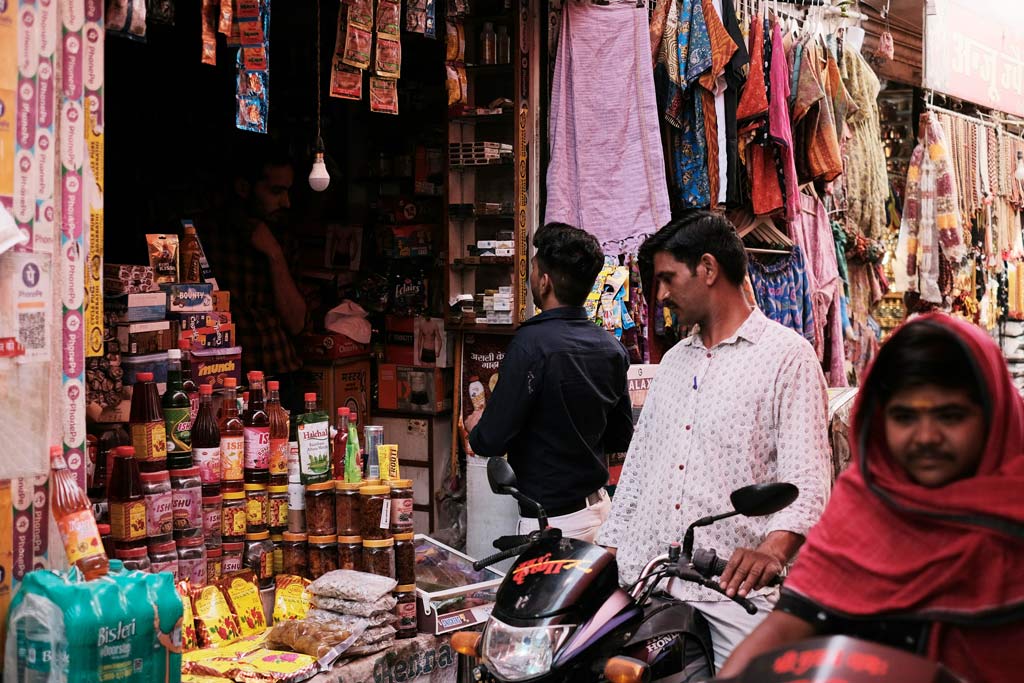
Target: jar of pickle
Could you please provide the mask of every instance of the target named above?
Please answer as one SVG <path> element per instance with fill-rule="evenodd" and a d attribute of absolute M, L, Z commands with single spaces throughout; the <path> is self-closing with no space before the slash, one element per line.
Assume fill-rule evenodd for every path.
<path fill-rule="evenodd" d="M 230 491 L 223 493 L 222 514 L 222 542 L 227 543 L 241 543 L 245 537 L 247 521 L 247 509 L 244 491 Z"/>
<path fill-rule="evenodd" d="M 335 482 L 329 481 L 324 483 L 311 484 L 306 487 L 305 499 L 307 531 L 310 537 L 317 536 L 337 536 L 335 512 Z"/>
<path fill-rule="evenodd" d="M 414 534 L 410 532 L 408 533 L 394 534 L 395 573 L 395 577 L 399 584 L 415 584 L 415 553 Z"/>
<path fill-rule="evenodd" d="M 271 534 L 282 534 L 288 529 L 288 487 L 286 483 L 285 485 L 272 485 L 268 487 L 269 499 L 268 525 Z"/>
<path fill-rule="evenodd" d="M 379 540 L 390 538 L 390 487 L 382 485 L 371 485 L 360 487 L 361 505 L 361 536 L 365 541 L 372 540 Z"/>
<path fill-rule="evenodd" d="M 363 540 L 363 571 L 369 573 L 387 577 L 394 578 L 394 540 L 389 538 L 377 540 Z"/>
<path fill-rule="evenodd" d="M 416 638 L 418 632 L 417 623 L 417 613 L 415 584 L 400 584 L 395 588 L 394 596 L 397 600 L 394 612 L 396 619 L 393 627 L 397 630 L 396 639 Z"/>
<path fill-rule="evenodd" d="M 207 546 L 219 546 L 222 542 L 222 531 L 223 527 L 222 514 L 222 496 L 218 495 L 202 498 L 203 533 Z"/>
<path fill-rule="evenodd" d="M 222 575 L 226 575 L 243 570 L 243 560 L 244 544 L 241 542 L 225 542 L 222 547 L 223 551 L 222 558 Z"/>
<path fill-rule="evenodd" d="M 307 534 L 286 532 L 282 536 L 282 574 L 306 577 L 308 573 L 307 542 Z"/>
<path fill-rule="evenodd" d="M 362 539 L 358 536 L 339 536 L 337 540 L 338 542 L 338 569 L 343 569 L 355 571 L 363 571 L 362 554 Z"/>
<path fill-rule="evenodd" d="M 149 545 L 150 573 L 170 572 L 177 582 L 179 573 L 176 545 L 174 541 L 168 541 L 160 543 Z"/>
<path fill-rule="evenodd" d="M 274 548 L 267 531 L 247 533 L 244 552 L 244 566 L 254 573 L 261 588 L 266 588 L 273 584 L 273 554 Z"/>
<path fill-rule="evenodd" d="M 219 546 L 217 547 L 207 547 L 207 581 L 211 583 L 219 580 L 223 574 L 223 548 Z"/>
<path fill-rule="evenodd" d="M 147 572 L 151 572 L 151 565 L 146 546 L 139 547 L 115 548 L 115 559 L 121 560 L 125 570 L 133 570 Z"/>
<path fill-rule="evenodd" d="M 267 530 L 269 510 L 269 494 L 267 485 L 249 483 L 244 485 L 246 504 L 246 531 L 247 535 Z"/>
<path fill-rule="evenodd" d="M 315 580 L 324 574 L 338 569 L 338 559 L 337 542 L 335 536 L 312 536 L 308 536 L 308 557 L 309 579 Z"/>
<path fill-rule="evenodd" d="M 270 539 L 274 547 L 273 554 L 272 569 L 275 576 L 283 573 L 283 556 L 282 552 L 283 544 L 283 536 L 280 534 L 271 534 Z"/>
<path fill-rule="evenodd" d="M 409 479 L 402 479 L 389 481 L 390 487 L 390 529 L 393 534 L 412 532 L 414 528 L 414 503 L 413 482 Z"/>
<path fill-rule="evenodd" d="M 203 538 L 199 536 L 180 539 L 177 542 L 179 572 L 181 580 L 188 580 L 193 587 L 199 587 L 207 584 L 207 564 L 206 551 Z"/>
<path fill-rule="evenodd" d="M 339 536 L 358 536 L 362 533 L 361 524 L 361 505 L 360 488 L 364 485 L 360 483 L 351 483 L 339 481 L 336 484 L 336 520 L 337 532 Z"/>

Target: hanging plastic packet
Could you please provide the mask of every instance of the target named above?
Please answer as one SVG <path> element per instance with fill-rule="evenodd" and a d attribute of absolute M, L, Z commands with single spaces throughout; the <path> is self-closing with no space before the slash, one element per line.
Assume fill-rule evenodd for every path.
<path fill-rule="evenodd" d="M 460 22 L 454 22 L 450 21 L 446 23 L 446 60 L 450 62 L 465 62 L 465 38 L 464 25 Z"/>
<path fill-rule="evenodd" d="M 178 252 L 179 242 L 179 235 L 151 234 L 146 234 L 150 265 L 154 270 L 156 284 L 179 282 L 179 256 Z"/>
<path fill-rule="evenodd" d="M 147 21 L 151 23 L 174 26 L 175 22 L 175 4 L 174 0 L 148 0 Z"/>
<path fill-rule="evenodd" d="M 361 100 L 363 92 L 363 71 L 343 65 L 340 62 L 333 67 L 330 86 L 330 96 L 344 99 Z"/>
<path fill-rule="evenodd" d="M 230 35 L 231 31 L 231 27 L 234 20 L 234 15 L 233 0 L 219 0 L 219 8 L 217 26 L 217 31 L 226 36 Z"/>
<path fill-rule="evenodd" d="M 379 34 L 385 34 L 396 37 L 400 37 L 401 21 L 401 7 L 399 3 L 388 0 L 380 0 L 377 6 L 376 23 L 376 29 Z"/>
<path fill-rule="evenodd" d="M 343 63 L 356 69 L 368 69 L 371 59 L 372 36 L 371 31 L 349 21 L 346 30 L 346 37 Z"/>
<path fill-rule="evenodd" d="M 436 0 L 427 0 L 426 3 L 424 17 L 424 34 L 426 38 L 436 39 Z"/>
<path fill-rule="evenodd" d="M 270 4 L 268 0 L 238 0 L 235 9 L 238 31 L 238 41 L 241 47 L 236 58 L 237 76 L 236 101 L 237 105 L 236 128 L 261 133 L 267 133 L 269 108 L 269 42 Z"/>
<path fill-rule="evenodd" d="M 105 23 L 108 32 L 116 35 L 120 35 L 135 40 L 144 41 L 146 33 L 146 0 L 109 0 L 106 7 Z"/>
<path fill-rule="evenodd" d="M 371 112 L 380 113 L 385 113 L 394 115 L 398 115 L 397 81 L 393 79 L 374 77 L 370 77 L 370 106 Z"/>
<path fill-rule="evenodd" d="M 466 72 L 463 65 L 449 62 L 446 66 L 446 84 L 448 95 L 448 106 L 451 107 L 468 104 L 468 88 Z"/>
<path fill-rule="evenodd" d="M 348 4 L 347 19 L 348 24 L 354 24 L 363 28 L 368 31 L 372 31 L 374 27 L 374 19 L 373 4 L 372 0 L 353 0 Z"/>
<path fill-rule="evenodd" d="M 375 48 L 375 72 L 377 76 L 396 79 L 400 77 L 401 67 L 401 43 L 399 37 L 393 37 L 378 33 Z"/>
<path fill-rule="evenodd" d="M 217 9 L 216 0 L 203 0 L 201 12 L 201 63 L 214 66 L 216 65 L 216 25 Z"/>

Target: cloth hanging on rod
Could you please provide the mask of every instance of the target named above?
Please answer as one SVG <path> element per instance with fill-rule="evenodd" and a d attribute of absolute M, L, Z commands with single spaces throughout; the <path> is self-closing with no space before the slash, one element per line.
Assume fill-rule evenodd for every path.
<path fill-rule="evenodd" d="M 788 255 L 773 262 L 762 261 L 757 255 L 751 254 L 748 259 L 748 272 L 758 306 L 767 317 L 797 332 L 812 344 L 814 343 L 815 329 L 813 306 L 803 254 L 799 246 L 794 246 Z"/>
<path fill-rule="evenodd" d="M 879 239 L 886 234 L 887 223 L 885 205 L 889 195 L 889 182 L 881 131 L 878 101 L 881 85 L 873 70 L 859 52 L 848 50 L 842 54 L 841 77 L 856 107 L 847 119 L 850 136 L 846 142 L 844 173 L 846 204 L 846 225 L 850 230 L 874 239 Z"/>

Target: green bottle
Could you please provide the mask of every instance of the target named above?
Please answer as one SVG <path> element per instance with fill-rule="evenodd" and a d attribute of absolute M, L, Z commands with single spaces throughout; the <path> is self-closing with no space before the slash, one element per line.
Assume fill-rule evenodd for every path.
<path fill-rule="evenodd" d="M 348 430 L 349 428 L 348 438 L 346 446 L 345 463 L 344 467 L 345 473 L 345 481 L 348 483 L 360 483 L 363 479 L 363 468 L 360 445 L 358 435 L 358 415 L 353 411 L 350 415 Z"/>
<path fill-rule="evenodd" d="M 300 480 L 304 486 L 329 481 L 331 473 L 329 419 L 327 413 L 319 410 L 316 393 L 306 393 L 304 397 L 305 401 L 305 412 L 297 417 L 297 436 L 298 440 Z"/>
<path fill-rule="evenodd" d="M 167 461 L 168 469 L 181 469 L 193 466 L 191 439 L 191 401 L 188 393 L 184 391 L 180 349 L 172 349 L 167 352 L 168 357 L 167 387 L 162 399 L 162 406 L 166 427 Z"/>

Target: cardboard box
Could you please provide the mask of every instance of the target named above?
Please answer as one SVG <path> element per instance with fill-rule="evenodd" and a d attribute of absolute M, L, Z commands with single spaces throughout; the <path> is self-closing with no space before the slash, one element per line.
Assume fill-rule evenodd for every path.
<path fill-rule="evenodd" d="M 137 381 L 137 375 L 141 372 L 153 372 L 155 383 L 164 384 L 167 380 L 168 361 L 166 352 L 135 356 L 122 356 L 121 365 L 124 372 L 124 385 L 134 385 Z"/>
<path fill-rule="evenodd" d="M 330 414 L 332 423 L 339 407 L 347 407 L 357 413 L 361 439 L 363 425 L 368 424 L 371 393 L 371 364 L 368 356 L 363 356 L 335 361 L 325 365 L 306 365 L 303 371 L 306 377 L 303 386 L 303 391 L 317 392 L 322 409 Z"/>
<path fill-rule="evenodd" d="M 169 313 L 198 313 L 214 311 L 212 292 L 213 293 L 212 285 L 204 283 L 166 283 L 159 286 L 167 295 L 167 309 Z"/>
<path fill-rule="evenodd" d="M 124 294 L 106 297 L 103 302 L 107 319 L 117 323 L 132 323 L 164 320 L 167 316 L 167 296 L 161 292 L 143 293 Z"/>
<path fill-rule="evenodd" d="M 168 314 L 168 316 L 174 323 L 178 332 L 194 329 L 200 329 L 210 327 L 215 328 L 232 322 L 232 318 L 230 312 L 214 312 L 192 313 L 176 313 Z"/>
<path fill-rule="evenodd" d="M 432 584 L 426 581 L 417 581 L 418 631 L 438 635 L 482 624 L 488 619 L 493 609 L 497 591 L 506 575 L 490 566 L 478 572 L 472 569 L 472 558 L 421 533 L 415 536 L 417 565 L 443 566 L 443 575 L 454 579 L 451 586 Z M 426 576 L 425 570 L 417 576 Z"/>
<path fill-rule="evenodd" d="M 193 378 L 197 384 L 213 384 L 215 389 L 223 387 L 226 377 L 234 377 L 238 383 L 241 383 L 241 358 L 242 348 L 237 346 L 228 348 L 201 349 L 192 351 L 192 372 Z"/>
<path fill-rule="evenodd" d="M 368 346 L 354 341 L 347 336 L 335 333 L 325 333 L 323 334 L 305 334 L 299 340 L 299 350 L 304 359 L 316 361 L 332 360 L 365 355 L 369 352 Z"/>
<path fill-rule="evenodd" d="M 163 353 L 175 346 L 170 321 L 161 321 L 133 323 L 116 326 L 116 337 L 122 353 L 134 355 Z"/>
<path fill-rule="evenodd" d="M 159 291 L 159 287 L 155 283 L 155 273 L 152 267 L 140 265 L 129 265 L 105 263 L 104 268 L 104 291 L 108 295 L 133 294 Z"/>
<path fill-rule="evenodd" d="M 213 311 L 220 312 L 230 312 L 230 291 L 226 290 L 216 290 L 212 293 L 213 301 Z"/>
<path fill-rule="evenodd" d="M 453 373 L 451 369 L 418 367 L 413 366 L 389 364 L 379 364 L 378 369 L 378 407 L 382 410 L 390 410 L 426 414 L 436 414 L 451 410 L 453 397 Z"/>
<path fill-rule="evenodd" d="M 190 350 L 229 348 L 237 344 L 234 324 L 228 324 L 183 331 L 177 339 L 188 342 Z"/>
<path fill-rule="evenodd" d="M 390 314 L 385 317 L 385 353 L 384 358 L 387 363 L 406 365 L 414 365 L 415 337 L 415 318 L 408 316 L 399 316 Z"/>

